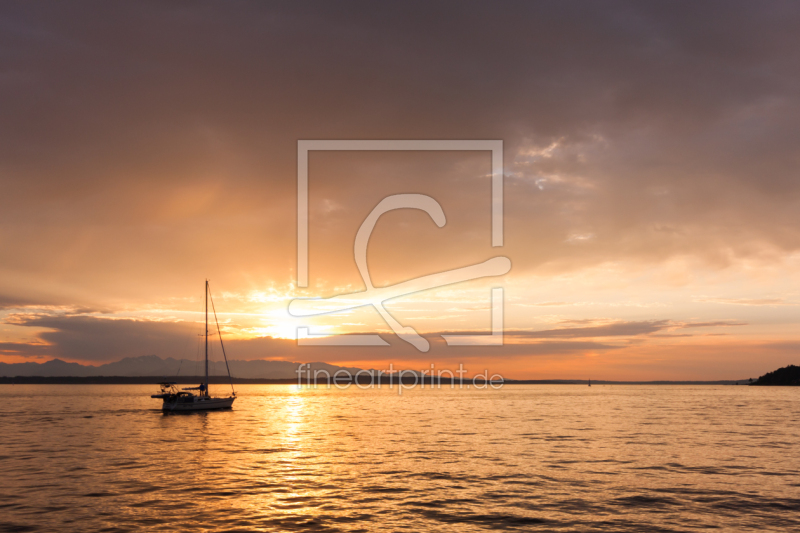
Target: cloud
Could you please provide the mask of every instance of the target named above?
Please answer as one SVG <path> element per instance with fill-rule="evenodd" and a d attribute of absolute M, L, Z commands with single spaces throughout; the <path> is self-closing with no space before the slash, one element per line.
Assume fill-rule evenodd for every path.
<path fill-rule="evenodd" d="M 763 298 L 759 299 L 757 298 L 753 299 L 741 298 L 700 298 L 693 300 L 697 302 L 728 304 L 735 305 L 762 306 L 792 305 L 781 298 Z"/>
<path fill-rule="evenodd" d="M 36 356 L 45 356 L 54 355 L 54 351 L 52 346 L 46 343 L 36 342 L 27 343 L 23 342 L 0 342 L 0 354 L 8 356 L 21 356 L 25 357 Z"/>
<path fill-rule="evenodd" d="M 518 272 L 548 268 L 568 270 L 614 260 L 650 263 L 689 253 L 718 268 L 740 259 L 800 248 L 794 132 L 800 111 L 796 95 L 799 8 L 791 3 L 771 2 L 769 10 L 749 3 L 657 5 L 621 2 L 575 6 L 557 3 L 348 5 L 303 7 L 289 3 L 242 2 L 235 6 L 150 4 L 4 5 L 2 46 L 8 51 L 0 92 L 6 109 L 0 128 L 0 169 L 5 184 L 0 206 L 5 271 L 26 272 L 28 286 L 56 277 L 52 292 L 65 292 L 65 283 L 113 299 L 153 298 L 173 290 L 188 295 L 193 281 L 210 275 L 240 288 L 222 258 L 208 258 L 208 243 L 216 242 L 246 270 L 249 278 L 290 279 L 293 265 L 296 140 L 302 138 L 500 138 L 505 140 L 509 176 L 506 186 L 506 248 Z M 485 156 L 422 155 L 404 164 L 390 154 L 316 154 L 312 160 L 311 202 L 321 208 L 312 222 L 312 258 L 325 258 L 319 276 L 360 282 L 352 269 L 352 238 L 367 209 L 391 192 L 419 190 L 440 199 L 451 221 L 440 231 L 422 216 L 398 214 L 379 228 L 372 256 L 375 270 L 390 278 L 463 264 L 492 252 L 484 242 L 489 204 L 480 196 L 487 168 Z"/>
<path fill-rule="evenodd" d="M 7 343 L 0 348 L 6 355 L 46 355 L 74 361 L 101 362 L 115 361 L 125 357 L 134 357 L 146 355 L 192 359 L 203 356 L 200 345 L 202 325 L 195 323 L 59 314 L 18 314 L 11 317 L 5 322 L 19 326 L 44 329 L 36 334 L 38 341 L 29 343 Z M 227 339 L 225 344 L 231 356 L 237 359 L 265 359 L 289 357 L 294 347 L 294 341 L 264 337 L 250 340 Z M 212 356 L 216 360 L 222 360 L 222 355 L 216 340 L 213 336 Z"/>
<path fill-rule="evenodd" d="M 673 327 L 670 320 L 655 320 L 649 321 L 617 322 L 603 325 L 583 327 L 560 328 L 541 331 L 506 331 L 505 334 L 511 337 L 529 339 L 552 338 L 585 338 L 646 335 Z"/>
<path fill-rule="evenodd" d="M 0 310 L 23 309 L 28 308 L 51 309 L 57 309 L 64 308 L 64 306 L 56 304 L 44 298 L 39 298 L 30 295 L 26 296 L 13 294 L 4 294 L 0 293 Z"/>
<path fill-rule="evenodd" d="M 105 362 L 144 355 L 193 359 L 201 355 L 199 343 L 202 324 L 182 322 L 144 320 L 77 315 L 28 313 L 11 315 L 5 322 L 17 326 L 38 328 L 37 341 L 28 343 L 2 343 L 0 353 L 7 355 L 38 356 L 46 355 L 74 361 Z M 540 338 L 606 336 L 641 333 L 649 326 L 633 324 L 613 328 L 597 328 L 598 335 L 581 334 L 577 331 L 554 334 L 532 334 L 528 332 L 509 332 L 509 341 L 505 346 L 488 349 L 482 346 L 448 347 L 439 335 L 430 335 L 431 349 L 430 353 L 417 353 L 393 335 L 385 335 L 391 346 L 385 349 L 370 347 L 298 347 L 295 341 L 268 337 L 225 340 L 228 357 L 232 359 L 280 359 L 310 361 L 324 360 L 330 362 L 353 360 L 361 356 L 366 358 L 447 360 L 484 354 L 494 357 L 513 357 L 575 353 L 589 351 L 613 350 L 619 346 L 591 341 L 566 341 L 534 342 Z M 213 358 L 222 360 L 215 339 L 211 337 Z M 575 330 L 591 330 L 595 328 L 571 328 Z M 485 332 L 460 332 L 462 333 L 485 334 Z"/>
<path fill-rule="evenodd" d="M 70 360 L 93 361 L 105 361 L 116 360 L 124 357 L 151 354 L 166 356 L 186 350 L 187 340 L 196 333 L 197 328 L 193 325 L 178 323 L 152 322 L 129 319 L 111 319 L 86 316 L 29 314 L 25 315 L 12 315 L 6 322 L 19 326 L 47 328 L 36 335 L 45 346 L 38 345 L 39 350 L 54 356 Z M 30 351 L 36 351 L 37 347 L 33 346 Z"/>
<path fill-rule="evenodd" d="M 678 327 L 685 328 L 695 328 L 718 327 L 724 327 L 745 326 L 749 324 L 741 321 L 731 320 L 722 320 L 720 321 L 694 322 L 690 323 L 683 323 Z"/>
<path fill-rule="evenodd" d="M 32 302 L 29 300 L 9 296 L 5 295 L 0 295 L 0 309 L 9 309 L 20 308 L 30 306 Z"/>

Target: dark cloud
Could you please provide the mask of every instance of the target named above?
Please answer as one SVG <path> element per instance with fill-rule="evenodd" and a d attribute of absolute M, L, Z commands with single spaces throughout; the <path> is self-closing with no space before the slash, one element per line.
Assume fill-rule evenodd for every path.
<path fill-rule="evenodd" d="M 505 331 L 505 335 L 518 338 L 532 339 L 545 338 L 583 338 L 648 335 L 674 326 L 669 320 L 649 321 L 618 322 L 604 325 L 582 327 L 562 328 L 531 332 L 527 331 Z"/>
<path fill-rule="evenodd" d="M 110 319 L 87 316 L 53 315 L 13 315 L 7 322 L 20 326 L 46 328 L 36 336 L 49 346 L 32 346 L 28 353 L 40 350 L 47 354 L 70 360 L 95 361 L 109 361 L 127 357 L 154 354 L 164 357 L 179 353 L 183 354 L 193 351 L 198 328 L 194 325 L 170 322 L 155 322 L 126 319 Z M 43 353 L 31 353 L 36 356 Z"/>
<path fill-rule="evenodd" d="M 72 360 L 110 362 L 126 357 L 146 355 L 192 359 L 202 355 L 200 344 L 202 325 L 193 323 L 68 315 L 20 314 L 11 316 L 6 322 L 20 326 L 46 329 L 36 334 L 39 340 L 34 343 L 5 343 L 0 346 L 0 351 L 6 355 L 40 356 L 45 355 Z M 323 358 L 327 361 L 376 360 L 449 360 L 482 356 L 492 358 L 568 354 L 616 349 L 620 346 L 590 341 L 522 342 L 526 334 L 532 339 L 549 337 L 512 332 L 508 343 L 502 347 L 490 348 L 479 346 L 447 347 L 440 336 L 427 336 L 431 342 L 431 352 L 419 353 L 409 350 L 407 345 L 392 335 L 383 336 L 391 345 L 386 348 L 362 347 L 297 346 L 296 341 L 263 337 L 245 340 L 228 338 L 225 343 L 229 358 L 239 360 L 262 359 L 277 359 L 313 361 Z M 212 358 L 219 361 L 223 358 L 212 336 Z M 643 329 L 642 325 L 631 325 L 628 330 L 630 336 Z M 622 335 L 621 331 L 601 330 L 607 335 Z M 573 335 L 552 335 L 558 337 L 589 337 L 577 333 Z"/>
<path fill-rule="evenodd" d="M 0 355 L 29 357 L 32 356 L 46 356 L 53 355 L 55 352 L 52 346 L 42 343 L 8 342 L 0 342 Z"/>
<path fill-rule="evenodd" d="M 699 322 L 685 323 L 680 325 L 679 327 L 684 328 L 695 328 L 718 327 L 744 326 L 749 325 L 745 322 L 733 320 L 723 320 L 721 321 L 713 321 Z"/>
<path fill-rule="evenodd" d="M 30 306 L 34 303 L 27 299 L 19 298 L 0 294 L 0 309 L 6 309 L 21 308 Z"/>
<path fill-rule="evenodd" d="M 123 358 L 147 355 L 192 359 L 202 355 L 201 339 L 202 325 L 188 322 L 158 321 L 61 314 L 16 314 L 9 317 L 6 323 L 27 327 L 45 329 L 36 334 L 38 341 L 30 343 L 3 343 L 0 348 L 6 355 L 47 355 L 72 360 L 109 362 Z M 266 359 L 290 357 L 296 342 L 266 337 L 242 341 L 229 338 L 224 342 L 236 359 Z M 222 356 L 215 337 L 211 337 L 213 359 L 221 360 Z"/>

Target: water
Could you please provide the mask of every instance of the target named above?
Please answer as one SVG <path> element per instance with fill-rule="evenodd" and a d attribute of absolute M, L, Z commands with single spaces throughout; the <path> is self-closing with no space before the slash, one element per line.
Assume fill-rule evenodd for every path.
<path fill-rule="evenodd" d="M 151 386 L 0 385 L 3 412 L 0 423 L 0 529 L 8 531 L 293 531 L 484 531 L 488 530 L 575 531 L 800 530 L 800 454 L 798 448 L 800 389 L 705 386 L 507 386 L 500 390 L 412 390 L 399 397 L 396 390 L 299 390 L 293 386 L 240 386 L 233 411 L 162 415 Z"/>

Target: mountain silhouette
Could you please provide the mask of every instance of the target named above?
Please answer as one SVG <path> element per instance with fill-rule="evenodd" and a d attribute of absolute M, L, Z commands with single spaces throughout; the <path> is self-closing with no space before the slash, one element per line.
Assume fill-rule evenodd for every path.
<path fill-rule="evenodd" d="M 23 363 L 0 363 L 0 377 L 32 376 L 49 377 L 138 376 L 156 376 L 168 378 L 179 376 L 198 376 L 204 374 L 204 362 L 184 359 L 163 358 L 153 355 L 146 355 L 137 357 L 126 357 L 119 361 L 96 366 L 65 362 L 59 359 L 55 359 L 42 363 L 29 362 Z M 233 360 L 229 362 L 232 376 L 237 378 L 258 379 L 296 379 L 298 366 L 302 363 L 285 361 L 253 360 Z M 322 362 L 314 362 L 303 368 L 306 372 L 310 367 L 312 372 L 328 372 L 331 376 L 341 369 L 354 374 L 361 369 L 350 367 L 342 367 Z M 228 376 L 224 361 L 209 361 L 209 376 Z"/>

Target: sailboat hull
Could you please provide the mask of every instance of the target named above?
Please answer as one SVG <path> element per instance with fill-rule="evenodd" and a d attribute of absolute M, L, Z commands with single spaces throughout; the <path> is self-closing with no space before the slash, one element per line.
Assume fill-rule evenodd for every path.
<path fill-rule="evenodd" d="M 212 398 L 192 397 L 190 401 L 171 401 L 165 398 L 162 406 L 162 410 L 167 411 L 197 411 L 223 409 L 230 409 L 236 397 L 220 398 Z"/>

